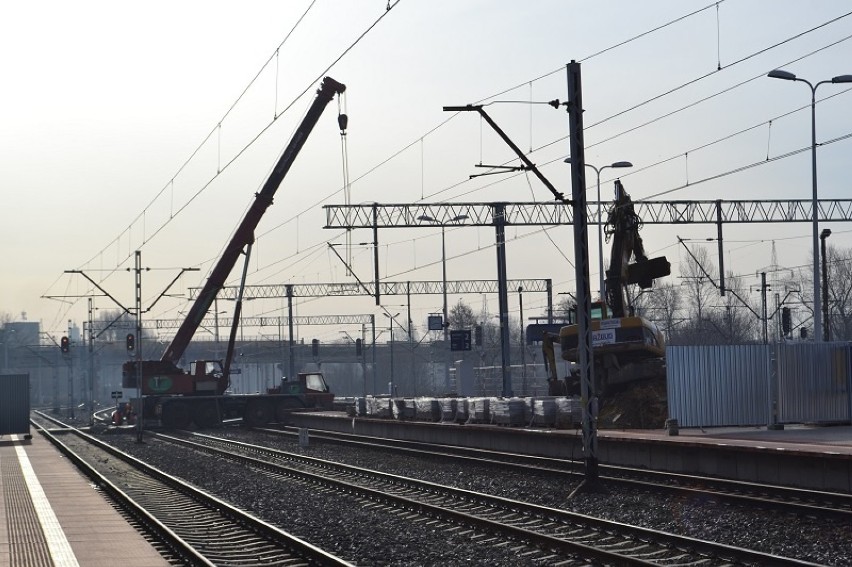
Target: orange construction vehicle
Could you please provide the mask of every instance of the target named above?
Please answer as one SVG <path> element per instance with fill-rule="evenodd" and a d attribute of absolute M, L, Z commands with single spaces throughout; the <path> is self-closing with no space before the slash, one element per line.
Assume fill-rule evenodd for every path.
<path fill-rule="evenodd" d="M 605 281 L 605 301 L 593 302 L 591 326 L 596 392 L 605 401 L 622 400 L 610 405 L 614 414 L 622 416 L 622 424 L 637 420 L 629 418 L 641 404 L 645 406 L 647 419 L 639 419 L 643 426 L 665 419 L 665 343 L 662 334 L 653 322 L 634 314 L 626 295 L 626 286 L 636 284 L 642 289 L 650 288 L 654 280 L 670 274 L 670 265 L 665 257 L 647 258 L 639 232 L 641 220 L 636 213 L 632 202 L 620 181 L 615 180 L 615 201 L 610 208 L 605 232 L 612 241 L 611 258 Z M 553 344 L 555 337 L 548 337 L 543 344 L 544 359 L 548 362 L 550 395 L 561 395 L 579 392 L 579 377 L 570 375 L 561 380 L 557 377 Z M 558 339 L 562 358 L 571 362 L 578 362 L 578 324 L 561 327 Z M 605 415 L 602 407 L 601 416 Z"/>

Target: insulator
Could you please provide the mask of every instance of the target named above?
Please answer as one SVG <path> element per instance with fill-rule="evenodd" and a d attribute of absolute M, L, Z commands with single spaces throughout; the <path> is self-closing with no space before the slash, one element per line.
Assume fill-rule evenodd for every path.
<path fill-rule="evenodd" d="M 348 115 L 342 113 L 338 115 L 338 121 L 340 129 L 342 134 L 345 134 L 348 124 Z"/>

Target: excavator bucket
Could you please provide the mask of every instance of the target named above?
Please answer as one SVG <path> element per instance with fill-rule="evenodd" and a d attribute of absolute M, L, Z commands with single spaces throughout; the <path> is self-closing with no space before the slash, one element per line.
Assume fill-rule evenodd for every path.
<path fill-rule="evenodd" d="M 640 288 L 645 289 L 650 288 L 654 279 L 668 276 L 671 272 L 671 268 L 670 264 L 665 257 L 659 257 L 628 265 L 627 276 L 627 284 L 638 284 Z"/>

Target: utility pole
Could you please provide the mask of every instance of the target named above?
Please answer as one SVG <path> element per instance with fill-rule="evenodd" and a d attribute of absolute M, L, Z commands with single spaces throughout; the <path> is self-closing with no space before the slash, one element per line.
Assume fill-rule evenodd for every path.
<path fill-rule="evenodd" d="M 135 268 L 127 268 L 128 272 L 135 271 L 135 308 L 132 310 L 126 307 L 109 293 L 98 283 L 81 270 L 66 270 L 65 273 L 80 274 L 105 296 L 111 300 L 127 314 L 136 313 L 136 326 L 134 338 L 135 359 L 136 363 L 134 370 L 137 393 L 138 407 L 134 408 L 137 412 L 137 443 L 142 441 L 143 402 L 141 396 L 141 383 L 142 337 L 141 276 L 143 269 L 141 265 L 141 251 L 136 250 L 135 255 Z M 147 313 L 167 292 L 185 271 L 197 271 L 197 268 L 182 268 L 180 272 L 147 309 Z M 44 296 L 49 299 L 63 296 Z M 69 337 L 71 329 L 71 323 L 69 319 Z M 146 272 L 151 268 L 145 268 Z"/>
<path fill-rule="evenodd" d="M 141 261 L 141 251 L 137 250 L 135 253 L 135 307 L 136 318 L 135 341 L 135 355 L 136 359 L 135 372 L 135 381 L 137 389 L 136 428 L 136 443 L 143 443 L 144 401 L 141 394 L 141 383 L 142 341 L 141 322 L 142 308 L 141 304 L 142 300 Z"/>
<path fill-rule="evenodd" d="M 69 346 L 68 359 L 68 395 L 69 411 L 68 416 L 73 419 L 75 416 L 74 399 L 73 390 L 74 386 L 73 373 L 73 349 Z M 72 322 L 69 318 L 68 323 L 67 335 L 70 346 L 73 344 L 72 337 Z"/>
<path fill-rule="evenodd" d="M 526 397 L 527 393 L 527 378 L 525 358 L 525 335 L 524 328 L 523 305 L 523 287 L 518 287 L 519 301 L 520 336 L 521 361 L 522 371 L 522 396 Z"/>
<path fill-rule="evenodd" d="M 89 318 L 88 327 L 89 331 L 88 336 L 88 352 L 89 374 L 89 426 L 94 425 L 95 374 L 94 367 L 94 352 L 93 343 L 94 339 L 93 324 L 93 312 L 94 310 L 92 298 L 88 298 L 88 312 Z"/>
<path fill-rule="evenodd" d="M 761 272 L 761 289 L 762 311 L 762 322 L 763 344 L 768 344 L 768 322 L 767 299 L 767 295 L 766 272 Z"/>
<path fill-rule="evenodd" d="M 580 64 L 573 60 L 567 66 L 568 86 L 569 141 L 571 160 L 572 197 L 574 240 L 578 335 L 578 361 L 580 368 L 583 442 L 583 455 L 586 463 L 584 484 L 587 489 L 594 489 L 599 483 L 596 427 L 597 417 L 597 399 L 595 382 L 594 361 L 592 355 L 588 236 L 584 150 L 582 90 Z"/>

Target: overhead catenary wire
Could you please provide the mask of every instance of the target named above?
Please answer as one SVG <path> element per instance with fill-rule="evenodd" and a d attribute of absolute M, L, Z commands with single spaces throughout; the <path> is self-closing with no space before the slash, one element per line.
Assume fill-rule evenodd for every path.
<path fill-rule="evenodd" d="M 143 209 L 142 213 L 132 220 L 127 230 L 135 223 L 144 212 L 154 204 L 168 187 L 173 185 L 174 181 L 186 168 L 199 153 L 213 135 L 221 130 L 221 124 L 232 112 L 261 75 L 269 64 L 277 55 L 279 50 L 287 41 L 314 5 L 317 0 L 313 0 L 301 16 L 300 16 L 270 57 L 262 64 L 259 70 L 222 116 L 211 130 L 191 153 L 189 157 L 182 163 L 166 184 L 151 200 Z M 95 257 L 104 252 L 112 243 L 95 255 Z M 92 261 L 94 257 L 84 264 L 85 265 Z M 222 171 L 220 165 L 218 174 Z M 292 106 L 292 102 L 288 107 Z"/>
<path fill-rule="evenodd" d="M 701 10 L 698 10 L 700 11 L 716 6 L 718 13 L 718 3 L 714 3 L 714 4 L 709 5 Z M 291 222 L 293 220 L 298 218 L 298 215 L 294 215 L 291 219 L 287 221 L 287 222 Z M 331 196 L 327 198 L 322 200 L 317 204 L 321 204 L 327 201 Z M 423 141 L 423 137 L 422 135 L 419 139 L 422 148 Z M 454 185 L 455 188 L 465 182 L 461 182 L 458 184 Z M 301 214 L 308 210 L 307 208 L 302 211 L 300 211 L 300 215 Z M 561 68 L 553 72 L 558 72 L 562 71 L 562 69 Z M 425 200 L 423 195 L 421 193 L 421 200 Z M 338 194 L 340 190 L 337 190 L 332 196 L 335 194 Z M 277 226 L 279 226 L 279 227 L 287 223 L 285 222 Z M 528 81 L 528 84 L 532 85 L 532 81 Z M 272 230 L 274 230 L 274 228 L 270 230 L 263 234 L 266 234 Z M 614 46 L 612 46 L 611 49 L 617 47 L 618 45 Z M 677 188 L 673 189 L 671 190 L 673 191 L 679 189 Z M 356 181 L 362 178 L 360 177 L 356 179 Z M 692 185 L 696 184 L 693 181 Z M 447 119 L 449 120 L 453 117 L 451 117 Z M 442 123 L 442 124 L 447 122 L 446 121 Z M 680 154 L 681 156 L 684 154 Z M 646 33 L 650 33 L 650 30 L 649 32 Z M 641 36 L 636 36 L 639 37 Z M 508 92 L 510 91 L 505 91 Z M 312 205 L 315 206 L 317 205 Z"/>
<path fill-rule="evenodd" d="M 390 156 L 355 179 L 352 183 L 357 183 L 389 162 L 403 153 L 408 149 L 418 142 L 422 144 L 424 139 L 437 131 L 455 117 L 459 113 L 455 113 L 421 136 L 415 141 L 405 146 Z M 852 12 L 837 17 L 782 41 L 778 42 L 771 47 L 762 49 L 738 60 L 727 66 L 726 68 L 749 59 L 772 48 L 786 43 L 823 27 L 838 20 L 849 16 Z M 609 138 L 604 141 L 608 141 L 625 133 L 634 131 L 639 128 L 671 116 L 686 109 L 694 106 L 721 94 L 745 84 L 750 81 L 744 81 L 737 85 L 683 107 L 677 110 L 642 124 L 642 125 L 631 129 L 627 131 Z M 612 48 L 624 45 L 647 34 L 682 20 L 687 17 L 699 13 L 716 5 L 715 3 L 680 18 L 671 21 L 648 32 L 641 34 L 616 45 Z M 444 188 L 434 192 L 424 197 L 421 195 L 421 201 L 443 194 L 466 184 L 471 180 L 465 179 Z M 494 181 L 466 192 L 460 194 L 455 197 L 466 196 L 482 190 L 515 177 L 517 175 L 510 175 L 500 180 Z M 326 202 L 340 191 L 337 190 L 309 206 L 305 210 L 318 206 Z M 793 61 L 796 61 L 833 46 L 847 40 L 852 36 L 849 36 L 838 41 L 810 53 Z M 635 107 L 638 108 L 650 102 L 677 90 L 682 87 L 676 88 L 646 100 Z M 537 148 L 533 151 L 538 151 L 557 143 L 565 140 L 566 136 L 558 139 Z M 622 111 L 614 115 L 610 116 L 586 128 L 587 130 L 596 125 L 601 124 L 618 115 L 622 114 L 626 111 Z M 266 232 L 266 234 L 288 223 L 292 219 L 289 219 Z M 491 96 L 499 96 L 524 85 L 523 84 Z M 649 169 L 647 167 L 631 172 L 634 174 Z M 586 58 L 587 59 L 608 51 L 607 49 Z M 681 86 L 693 83 L 702 77 L 690 81 Z M 527 82 L 527 84 L 549 75 L 549 74 Z M 560 160 L 554 160 L 545 164 L 548 165 L 557 161 L 561 161 L 561 157 Z M 763 76 L 762 74 L 749 80 L 753 80 Z M 683 157 L 682 153 L 674 157 Z M 604 142 L 590 145 L 590 147 Z"/>
<path fill-rule="evenodd" d="M 223 167 L 220 165 L 216 174 L 209 180 L 182 206 L 174 213 L 146 240 L 137 248 L 141 248 L 153 238 L 206 189 L 210 186 L 217 177 L 247 151 L 277 120 L 282 114 L 286 112 L 322 78 L 325 74 L 360 42 L 401 0 L 389 2 L 385 11 L 375 20 L 328 65 L 324 68 L 317 79 L 311 82 L 279 113 L 229 161 Z M 163 194 L 168 187 L 172 187 L 175 179 L 199 153 L 213 135 L 218 130 L 221 123 L 231 112 L 277 54 L 277 53 L 317 1 L 313 0 L 276 49 L 230 107 L 223 117 L 185 161 L 177 171 L 136 218 L 111 242 L 82 265 L 86 266 L 104 254 L 109 247 L 118 243 L 124 234 L 130 234 L 132 227 L 155 201 Z M 64 317 L 73 305 L 70 305 L 60 317 Z M 132 249 L 124 260 L 128 260 L 132 255 Z M 123 262 L 119 260 L 116 270 L 120 267 Z"/>

